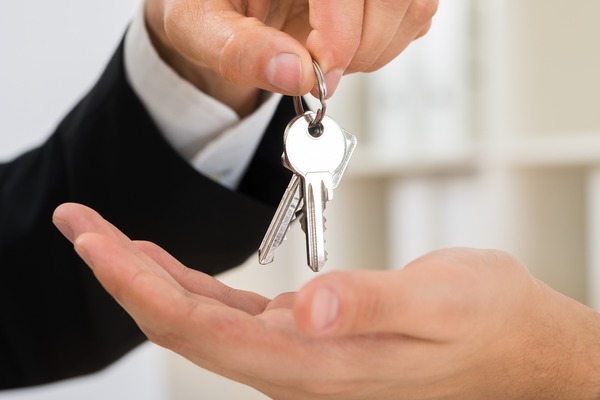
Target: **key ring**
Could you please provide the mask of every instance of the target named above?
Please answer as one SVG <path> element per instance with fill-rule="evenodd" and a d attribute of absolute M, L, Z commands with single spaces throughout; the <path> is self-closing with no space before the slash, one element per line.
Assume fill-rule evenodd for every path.
<path fill-rule="evenodd" d="M 309 128 L 314 128 L 320 125 L 322 121 L 326 111 L 326 104 L 325 99 L 327 96 L 327 90 L 324 75 L 320 67 L 314 59 L 312 62 L 317 78 L 317 83 L 321 108 L 317 110 L 315 118 L 309 122 Z M 294 105 L 297 115 L 301 115 L 305 113 L 304 106 L 303 108 L 301 96 L 294 96 Z"/>

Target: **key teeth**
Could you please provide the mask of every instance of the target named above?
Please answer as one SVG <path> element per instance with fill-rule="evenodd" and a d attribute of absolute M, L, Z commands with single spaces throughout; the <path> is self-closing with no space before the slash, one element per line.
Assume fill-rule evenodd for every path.
<path fill-rule="evenodd" d="M 307 230 L 306 223 L 306 219 L 304 215 L 303 214 L 300 218 L 300 224 L 301 228 L 306 235 Z"/>

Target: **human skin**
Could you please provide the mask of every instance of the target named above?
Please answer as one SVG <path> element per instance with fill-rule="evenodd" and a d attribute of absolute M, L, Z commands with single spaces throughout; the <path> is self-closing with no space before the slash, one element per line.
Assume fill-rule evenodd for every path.
<path fill-rule="evenodd" d="M 312 65 L 313 57 L 325 73 L 329 96 L 333 94 L 343 74 L 375 71 L 391 61 L 414 40 L 427 32 L 438 4 L 437 0 L 263 0 L 145 0 L 145 19 L 152 41 L 160 56 L 183 77 L 211 96 L 233 108 L 242 117 L 253 111 L 259 98 L 258 89 L 290 95 L 302 95 L 314 88 L 316 80 Z"/>
<path fill-rule="evenodd" d="M 63 204 L 55 211 L 54 221 L 105 288 L 134 319 L 150 340 L 182 355 L 200 366 L 253 387 L 275 399 L 598 399 L 600 395 L 600 315 L 593 310 L 555 291 L 531 276 L 525 267 L 511 255 L 501 251 L 458 248 L 436 251 L 415 260 L 402 269 L 383 271 L 337 271 L 320 275 L 296 293 L 285 293 L 272 300 L 255 293 L 233 289 L 202 273 L 187 268 L 155 244 L 131 240 L 90 208 L 76 204 Z"/>
<path fill-rule="evenodd" d="M 227 287 L 211 277 L 187 268 L 153 243 L 132 241 L 91 209 L 75 204 L 65 204 L 57 209 L 53 219 L 103 285 L 136 321 L 149 339 L 180 354 L 200 366 L 253 387 L 275 399 L 595 399 L 600 398 L 600 317 L 592 310 L 560 294 L 532 277 L 518 260 L 504 252 L 492 250 L 448 249 L 425 255 L 397 271 L 337 271 L 318 276 L 296 293 L 285 293 L 273 299 Z M 438 1 L 429 0 L 232 1 L 218 0 L 147 0 L 144 9 L 151 38 L 161 57 L 184 78 L 244 116 L 255 109 L 261 89 L 296 96 L 310 91 L 316 82 L 310 59 L 315 58 L 324 70 L 330 96 L 344 73 L 375 71 L 399 54 L 411 41 L 427 32 Z"/>

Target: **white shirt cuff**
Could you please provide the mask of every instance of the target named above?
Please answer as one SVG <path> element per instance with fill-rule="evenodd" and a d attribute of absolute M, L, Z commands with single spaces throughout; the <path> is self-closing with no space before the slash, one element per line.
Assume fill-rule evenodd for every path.
<path fill-rule="evenodd" d="M 182 78 L 161 59 L 151 43 L 144 21 L 143 7 L 141 6 L 126 35 L 125 42 L 125 69 L 127 78 L 134 91 L 145 107 L 168 143 L 186 160 L 200 172 L 231 189 L 236 189 L 259 143 L 266 128 L 277 108 L 281 95 L 273 94 L 253 113 L 240 121 L 235 111 L 199 90 L 189 82 Z"/>

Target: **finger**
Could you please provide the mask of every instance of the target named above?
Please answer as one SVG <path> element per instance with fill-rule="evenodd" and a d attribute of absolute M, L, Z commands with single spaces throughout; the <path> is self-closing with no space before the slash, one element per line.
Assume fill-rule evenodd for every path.
<path fill-rule="evenodd" d="M 286 309 L 288 310 L 293 308 L 294 301 L 296 294 L 295 292 L 287 292 L 279 295 L 274 298 L 268 305 L 265 311 L 276 309 Z"/>
<path fill-rule="evenodd" d="M 296 360 L 306 356 L 305 351 L 300 345 L 301 339 L 289 324 L 289 329 L 278 324 L 290 320 L 283 311 L 271 316 L 276 320 L 253 317 L 246 312 L 226 305 L 215 299 L 195 294 L 181 286 L 167 271 L 175 271 L 175 276 L 182 278 L 186 272 L 165 252 L 152 245 L 132 242 L 90 208 L 75 204 L 68 204 L 57 208 L 55 219 L 74 241 L 75 250 L 90 267 L 101 284 L 132 317 L 151 341 L 181 354 L 198 365 L 233 379 L 250 384 L 264 380 L 264 376 L 274 377 L 278 372 L 284 377 L 288 376 L 286 370 L 280 370 L 281 360 Z"/>
<path fill-rule="evenodd" d="M 329 96 L 334 93 L 345 70 L 351 61 L 360 44 L 364 12 L 364 0 L 334 0 L 330 1 L 310 0 L 309 4 L 310 24 L 313 28 L 307 39 L 306 47 L 319 64 L 324 73 Z"/>
<path fill-rule="evenodd" d="M 393 38 L 375 60 L 371 60 L 371 65 L 366 61 L 359 64 L 353 64 L 348 68 L 348 72 L 356 72 L 360 71 L 367 72 L 371 72 L 379 69 L 387 64 L 405 50 L 410 44 L 414 40 L 426 34 L 431 25 L 433 16 L 437 10 L 438 4 L 438 0 L 415 0 L 410 5 Z"/>
<path fill-rule="evenodd" d="M 172 277 L 137 246 L 123 233 L 94 210 L 86 206 L 75 203 L 66 203 L 58 206 L 53 215 L 53 222 L 62 233 L 71 241 L 75 244 L 82 235 L 92 233 L 105 238 L 105 240 L 97 242 L 104 247 L 108 246 L 108 242 L 113 247 L 117 246 L 121 248 L 120 254 L 124 253 L 132 255 L 135 260 L 139 261 L 138 266 L 159 276 L 173 284 L 177 287 L 180 287 Z M 117 256 L 110 255 L 112 258 Z"/>
<path fill-rule="evenodd" d="M 157 295 L 161 292 L 167 293 L 171 297 L 174 290 L 181 292 L 179 285 L 163 270 L 157 266 L 146 256 L 133 246 L 126 247 L 110 236 L 91 231 L 79 234 L 74 241 L 75 250 L 92 270 L 100 282 L 111 295 L 125 308 L 137 315 L 143 307 L 135 308 L 136 303 L 129 300 L 134 295 L 143 287 L 147 288 L 145 295 L 149 298 Z M 163 287 L 167 286 L 168 290 L 155 290 L 152 285 L 144 283 L 152 279 L 161 283 Z M 161 305 L 165 304 L 163 295 L 159 295 Z M 158 300 L 153 300 L 150 305 Z"/>
<path fill-rule="evenodd" d="M 143 263 L 138 266 L 159 275 L 168 281 L 176 282 L 184 289 L 199 295 L 214 299 L 225 304 L 245 311 L 253 315 L 262 312 L 268 303 L 268 299 L 255 293 L 236 290 L 225 285 L 205 274 L 187 268 L 167 252 L 155 244 L 148 242 L 132 242 L 118 229 L 103 218 L 91 208 L 76 203 L 65 203 L 57 208 L 53 216 L 54 223 L 71 241 L 75 241 L 80 236 L 85 233 L 94 232 L 113 239 L 114 243 L 126 249 L 129 254 L 134 254 L 136 260 L 140 259 Z"/>
<path fill-rule="evenodd" d="M 151 242 L 141 241 L 135 241 L 137 246 L 163 268 L 184 288 L 190 292 L 203 296 L 215 299 L 228 306 L 242 310 L 252 315 L 258 314 L 264 311 L 270 300 L 267 298 L 256 293 L 241 290 L 237 290 L 222 283 L 210 276 L 201 272 L 188 268 L 159 246 Z"/>
<path fill-rule="evenodd" d="M 366 71 L 380 56 L 388 47 L 397 33 L 400 25 L 410 5 L 410 1 L 384 0 L 367 0 L 365 10 L 363 25 L 363 33 L 361 39 L 360 45 L 347 69 L 350 71 Z"/>
<path fill-rule="evenodd" d="M 184 354 L 198 364 L 214 371 L 227 367 L 235 372 L 235 361 L 239 363 L 240 359 L 233 354 L 235 347 L 241 345 L 243 334 L 246 340 L 253 336 L 261 337 L 261 325 L 246 312 L 235 308 L 228 307 L 216 299 L 191 293 L 179 284 L 162 266 L 155 262 L 153 256 L 174 270 L 182 267 L 176 265 L 163 253 L 154 248 L 147 253 L 142 250 L 149 250 L 150 246 L 134 243 L 94 211 L 80 204 L 66 204 L 55 210 L 55 219 L 62 228 L 66 228 L 73 239 L 75 250 L 90 267 L 101 284 L 132 317 L 151 341 L 160 345 Z M 224 362 L 222 357 L 226 358 L 232 362 Z"/>
<path fill-rule="evenodd" d="M 431 27 L 432 23 L 432 19 L 428 21 L 419 32 L 415 38 L 415 40 L 420 38 L 427 34 L 429 31 Z"/>
<path fill-rule="evenodd" d="M 155 273 L 159 274 L 167 279 L 174 281 L 170 275 L 154 262 L 147 262 L 151 259 L 144 253 L 122 232 L 94 210 L 86 206 L 75 203 L 64 203 L 56 208 L 53 214 L 53 223 L 71 242 L 75 243 L 78 237 L 86 233 L 94 233 L 105 236 L 113 241 L 115 245 L 119 245 L 128 251 L 145 260 L 147 268 L 153 268 Z"/>
<path fill-rule="evenodd" d="M 247 17 L 234 8 L 230 1 L 215 1 L 196 2 L 192 7 L 187 1 L 177 1 L 169 2 L 165 11 L 165 28 L 166 34 L 173 46 L 190 61 L 199 66 L 209 68 L 231 82 L 246 86 L 256 87 L 289 95 L 297 95 L 307 93 L 315 83 L 315 79 L 310 55 L 302 44 L 289 35 L 276 29 L 265 25 L 257 19 Z"/>
<path fill-rule="evenodd" d="M 142 257 L 117 243 L 113 238 L 95 233 L 82 233 L 75 241 L 75 250 L 90 267 L 102 285 L 132 317 L 151 341 L 185 355 L 200 365 L 213 370 L 219 365 L 228 365 L 227 360 L 220 360 L 220 356 L 224 356 L 229 353 L 228 346 L 238 342 L 242 332 L 254 333 L 258 330 L 253 318 L 246 313 L 226 306 L 213 299 L 192 295 L 181 288 L 164 274 L 157 274 L 147 257 Z"/>
<path fill-rule="evenodd" d="M 360 334 L 372 332 L 387 332 L 401 334 L 429 340 L 447 340 L 458 333 L 471 309 L 467 301 L 470 283 L 461 269 L 441 267 L 434 257 L 414 262 L 424 264 L 424 267 L 407 267 L 401 270 L 391 271 L 353 271 L 337 272 L 324 275 L 308 283 L 298 294 L 294 309 L 296 321 L 300 328 L 313 335 L 329 335 Z"/>
<path fill-rule="evenodd" d="M 124 245 L 130 244 L 129 238 L 119 230 L 103 218 L 94 210 L 81 204 L 73 203 L 65 203 L 58 206 L 55 210 L 52 217 L 53 222 L 59 230 L 69 241 L 73 242 L 81 233 L 88 232 L 94 232 L 104 234 L 115 239 Z"/>
<path fill-rule="evenodd" d="M 202 367 L 232 379 L 248 384 L 264 383 L 264 377 L 282 380 L 289 376 L 288 368 L 281 369 L 282 361 L 290 365 L 306 356 L 301 337 L 294 331 L 278 324 L 287 320 L 284 313 L 277 313 L 276 320 L 254 317 L 243 311 L 228 307 L 215 300 L 193 295 L 180 289 L 148 268 L 147 261 L 121 246 L 111 238 L 94 233 L 83 233 L 75 240 L 75 248 L 82 258 L 89 264 L 97 278 L 131 316 L 152 342 L 176 352 Z"/>

